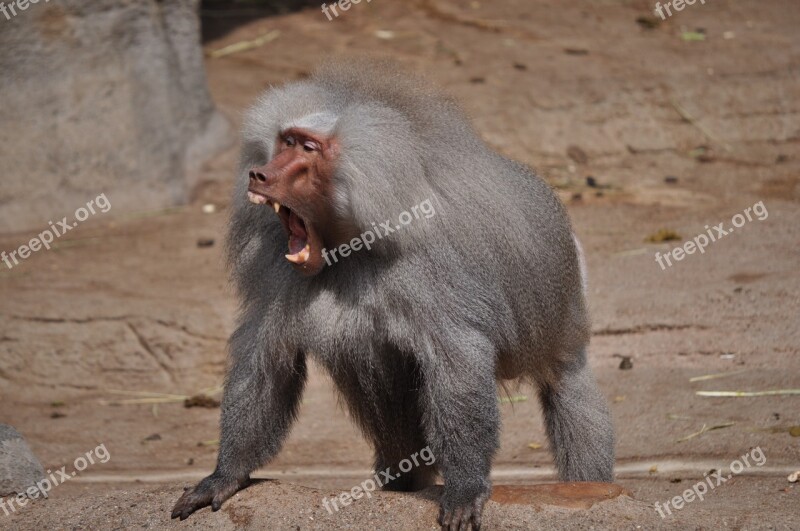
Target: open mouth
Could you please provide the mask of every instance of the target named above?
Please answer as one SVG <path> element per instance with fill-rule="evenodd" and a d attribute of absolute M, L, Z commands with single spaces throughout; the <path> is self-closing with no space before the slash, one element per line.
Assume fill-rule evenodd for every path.
<path fill-rule="evenodd" d="M 279 217 L 288 235 L 288 247 L 289 253 L 285 255 L 286 259 L 297 265 L 304 265 L 309 259 L 311 252 L 311 247 L 309 233 L 305 222 L 302 217 L 289 208 L 275 200 L 269 198 L 261 194 L 252 191 L 248 191 L 248 198 L 252 203 L 262 205 L 270 205 Z"/>

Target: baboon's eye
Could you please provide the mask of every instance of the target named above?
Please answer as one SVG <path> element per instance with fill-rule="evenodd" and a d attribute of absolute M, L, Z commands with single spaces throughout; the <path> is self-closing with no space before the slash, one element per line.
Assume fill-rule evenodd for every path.
<path fill-rule="evenodd" d="M 288 136 L 284 139 L 287 146 L 292 147 L 296 145 L 296 139 L 292 136 Z"/>

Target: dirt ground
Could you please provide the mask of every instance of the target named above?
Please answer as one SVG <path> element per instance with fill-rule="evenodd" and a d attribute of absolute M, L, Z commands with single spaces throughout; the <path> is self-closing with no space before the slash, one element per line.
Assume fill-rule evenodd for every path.
<path fill-rule="evenodd" d="M 653 2 L 632 0 L 558 1 L 376 0 L 355 5 L 330 22 L 318 7 L 264 18 L 250 11 L 207 13 L 207 52 L 269 34 L 273 40 L 250 50 L 207 59 L 211 88 L 218 105 L 235 125 L 258 93 L 269 86 L 302 77 L 328 58 L 353 54 L 388 55 L 425 74 L 459 99 L 484 138 L 500 151 L 536 167 L 560 192 L 587 253 L 593 330 L 590 360 L 613 410 L 618 439 L 617 482 L 631 493 L 591 506 L 569 507 L 563 498 L 531 494 L 532 503 L 512 504 L 498 498 L 487 505 L 487 529 L 574 528 L 669 528 L 800 529 L 800 484 L 786 480 L 800 463 L 800 396 L 704 397 L 696 392 L 800 389 L 800 7 L 795 0 L 695 2 L 662 23 L 652 17 Z M 71 470 L 75 459 L 103 443 L 111 455 L 53 490 L 49 500 L 37 500 L 0 519 L 0 528 L 29 529 L 225 528 L 288 529 L 434 529 L 436 489 L 412 495 L 380 493 L 328 515 L 321 499 L 357 485 L 370 475 L 371 451 L 335 399 L 329 379 L 314 368 L 297 423 L 281 455 L 256 475 L 272 479 L 241 492 L 219 512 L 202 511 L 183 523 L 169 521 L 169 509 L 185 487 L 212 471 L 215 460 L 219 408 L 184 408 L 180 397 L 220 386 L 225 366 L 225 345 L 236 311 L 221 254 L 236 151 L 234 146 L 199 172 L 192 205 L 165 211 L 127 215 L 111 213 L 90 220 L 12 270 L 0 269 L 0 420 L 22 431 L 46 468 Z M 552 482 L 553 470 L 534 393 L 521 387 L 503 405 L 503 432 L 493 474 L 495 484 L 521 489 Z M 759 447 L 764 465 L 744 467 L 742 473 L 662 519 L 653 506 L 681 495 L 713 469 L 723 471 Z M 769 216 L 747 222 L 704 249 L 662 270 L 654 258 L 721 223 L 730 230 L 733 217 L 760 202 Z M 177 395 L 171 403 L 119 404 L 144 392 Z M 35 234 L 0 234 L 0 249 L 13 250 Z M 677 232 L 678 240 L 665 243 L 644 242 L 661 228 Z M 694 381 L 690 378 L 725 373 L 724 377 Z"/>

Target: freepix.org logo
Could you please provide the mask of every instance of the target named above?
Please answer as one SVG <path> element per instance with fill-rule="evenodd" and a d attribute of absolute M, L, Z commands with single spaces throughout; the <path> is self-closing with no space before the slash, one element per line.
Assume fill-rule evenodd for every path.
<path fill-rule="evenodd" d="M 9 3 L 0 1 L 0 12 L 4 15 L 6 20 L 10 20 L 20 12 L 27 10 L 32 4 L 36 4 L 40 2 L 47 3 L 51 0 L 17 0 Z"/>
<path fill-rule="evenodd" d="M 66 216 L 55 223 L 51 220 L 48 228 L 33 238 L 28 242 L 9 252 L 0 251 L 0 260 L 10 269 L 43 248 L 49 250 L 55 238 L 58 238 L 77 227 L 79 223 L 84 221 L 98 212 L 95 207 L 102 213 L 108 212 L 112 206 L 104 193 L 88 202 L 85 207 L 79 207 L 74 214 L 75 221 L 71 223 Z"/>

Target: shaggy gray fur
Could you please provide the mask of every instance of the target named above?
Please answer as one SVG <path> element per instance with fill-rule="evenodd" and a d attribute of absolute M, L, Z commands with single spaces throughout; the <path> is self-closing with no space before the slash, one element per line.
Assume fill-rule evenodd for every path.
<path fill-rule="evenodd" d="M 229 237 L 230 264 L 241 301 L 239 324 L 230 341 L 231 361 L 223 401 L 219 461 L 215 473 L 181 498 L 172 515 L 184 518 L 209 502 L 216 508 L 279 451 L 297 411 L 306 376 L 306 357 L 311 356 L 327 369 L 358 424 L 375 447 L 377 470 L 392 466 L 428 445 L 436 456 L 435 469 L 416 468 L 387 487 L 408 491 L 428 485 L 437 471 L 444 479 L 440 521 L 445 528 L 479 527 L 482 507 L 490 492 L 489 474 L 500 427 L 497 380 L 524 378 L 538 387 L 561 480 L 613 480 L 614 436 L 608 409 L 586 363 L 586 348 L 590 334 L 578 255 L 566 211 L 548 185 L 528 168 L 496 153 L 480 139 L 455 103 L 396 67 L 362 63 L 331 65 L 305 81 L 269 90 L 248 113 Z M 286 233 L 271 208 L 247 202 L 248 170 L 272 159 L 276 137 L 284 125 L 323 118 L 341 144 L 341 156 L 334 180 L 334 209 L 343 230 L 357 234 L 430 198 L 437 215 L 416 221 L 376 242 L 372 250 L 356 252 L 309 278 L 297 274 L 286 260 Z"/>

